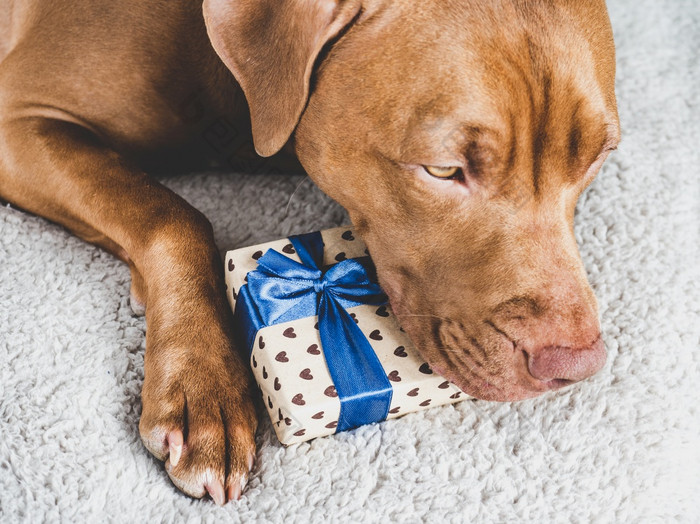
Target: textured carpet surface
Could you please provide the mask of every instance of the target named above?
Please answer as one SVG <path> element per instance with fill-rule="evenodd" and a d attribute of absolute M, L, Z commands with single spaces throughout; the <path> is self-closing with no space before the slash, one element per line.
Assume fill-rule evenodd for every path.
<path fill-rule="evenodd" d="M 609 358 L 603 371 L 584 383 L 534 400 L 509 404 L 470 402 L 439 408 L 286 449 L 278 445 L 268 422 L 258 432 L 258 463 L 242 500 L 219 509 L 210 500 L 194 501 L 175 490 L 160 464 L 145 451 L 138 438 L 145 324 L 129 310 L 129 271 L 113 257 L 74 238 L 59 227 L 7 206 L 0 211 L 0 521 L 132 522 L 220 520 L 235 522 L 376 522 L 382 520 L 409 522 L 700 522 L 700 393 L 700 287 L 700 3 L 695 0 L 614 0 L 610 4 L 618 51 L 618 97 L 624 140 L 579 203 L 575 230 L 590 279 L 599 301 Z M 204 174 L 171 178 L 166 183 L 211 217 L 221 250 L 345 223 L 345 213 L 306 180 L 289 201 L 301 177 Z"/>

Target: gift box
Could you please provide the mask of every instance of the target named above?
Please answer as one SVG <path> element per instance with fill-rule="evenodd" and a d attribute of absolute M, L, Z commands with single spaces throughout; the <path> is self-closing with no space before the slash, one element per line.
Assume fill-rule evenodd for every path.
<path fill-rule="evenodd" d="M 345 227 L 293 237 L 227 252 L 225 262 L 227 295 L 234 312 L 235 329 L 241 345 L 248 351 L 251 367 L 280 442 L 289 445 L 436 406 L 470 398 L 456 386 L 434 372 L 419 355 L 397 322 L 378 283 L 368 251 L 352 229 Z"/>

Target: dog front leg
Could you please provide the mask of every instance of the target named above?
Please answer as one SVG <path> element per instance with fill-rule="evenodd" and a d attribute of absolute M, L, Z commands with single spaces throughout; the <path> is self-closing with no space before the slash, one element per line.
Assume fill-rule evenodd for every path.
<path fill-rule="evenodd" d="M 113 252 L 131 265 L 135 293 L 146 306 L 147 334 L 140 432 L 145 445 L 158 459 L 167 460 L 166 468 L 175 485 L 196 498 L 209 493 L 218 504 L 239 496 L 253 462 L 255 448 L 254 435 L 257 422 L 252 401 L 251 376 L 232 343 L 230 313 L 224 294 L 223 273 L 209 221 L 181 198 L 136 169 L 102 143 L 92 132 L 74 122 L 25 115 L 15 118 L 5 113 L 0 124 L 0 196 L 16 205 L 67 227 L 78 235 Z"/>

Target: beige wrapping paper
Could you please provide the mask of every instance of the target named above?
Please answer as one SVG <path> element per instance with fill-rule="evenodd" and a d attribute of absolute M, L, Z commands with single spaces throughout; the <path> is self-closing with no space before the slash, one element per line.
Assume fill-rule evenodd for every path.
<path fill-rule="evenodd" d="M 257 332 L 250 360 L 250 364 L 280 442 L 288 445 L 335 433 L 340 409 L 340 403 L 325 361 L 317 328 L 317 317 L 313 316 L 264 328 Z M 457 387 L 432 371 L 420 357 L 407 336 L 400 328 L 389 306 L 361 305 L 347 309 L 372 345 L 393 387 L 393 395 L 387 420 L 434 406 L 456 402 L 469 398 Z M 274 249 L 300 263 L 288 238 L 271 242 L 227 252 L 225 261 L 227 294 L 231 307 L 235 309 L 236 298 L 248 272 L 256 269 L 258 259 L 269 249 Z M 349 227 L 326 230 L 321 232 L 324 243 L 324 265 L 331 265 L 347 258 L 367 256 L 366 247 Z"/>

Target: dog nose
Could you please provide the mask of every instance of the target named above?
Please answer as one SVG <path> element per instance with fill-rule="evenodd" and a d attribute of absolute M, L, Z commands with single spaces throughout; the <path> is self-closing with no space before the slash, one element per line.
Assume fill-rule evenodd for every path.
<path fill-rule="evenodd" d="M 557 346 L 546 347 L 530 352 L 526 352 L 529 372 L 535 378 L 547 383 L 553 388 L 557 388 L 590 377 L 602 368 L 606 360 L 606 353 L 604 344 L 600 336 L 595 343 L 586 348 L 576 348 Z"/>

